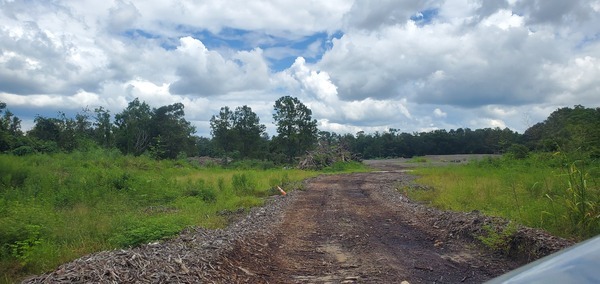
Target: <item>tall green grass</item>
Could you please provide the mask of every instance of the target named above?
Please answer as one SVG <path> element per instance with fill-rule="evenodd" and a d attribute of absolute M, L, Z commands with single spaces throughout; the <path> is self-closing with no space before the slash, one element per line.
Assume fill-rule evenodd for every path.
<path fill-rule="evenodd" d="M 467 211 L 478 210 L 486 214 L 510 219 L 527 226 L 541 228 L 560 236 L 578 239 L 583 239 L 600 234 L 600 179 L 599 162 L 588 159 L 579 159 L 558 153 L 556 154 L 536 154 L 526 159 L 492 158 L 460 166 L 425 168 L 418 169 L 416 173 L 421 177 L 416 182 L 430 186 L 428 190 L 409 190 L 409 197 L 426 202 L 444 210 Z"/>
<path fill-rule="evenodd" d="M 24 275 L 35 274 L 56 268 L 60 264 L 95 251 L 133 246 L 173 236 L 188 226 L 201 226 L 211 228 L 224 227 L 227 223 L 227 217 L 217 213 L 226 210 L 234 211 L 263 204 L 264 197 L 279 193 L 272 188 L 278 185 L 288 190 L 301 186 L 299 181 L 319 173 L 306 171 L 275 169 L 262 170 L 244 169 L 224 169 L 217 167 L 200 168 L 183 161 L 157 161 L 147 157 L 127 157 L 115 151 L 97 150 L 90 152 L 80 152 L 69 154 L 39 155 L 21 157 L 0 155 L 0 276 L 0 282 L 14 282 Z"/>

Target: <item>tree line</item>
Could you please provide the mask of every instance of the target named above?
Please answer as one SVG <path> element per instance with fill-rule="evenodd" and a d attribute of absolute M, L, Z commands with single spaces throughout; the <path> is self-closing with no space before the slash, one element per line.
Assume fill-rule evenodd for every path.
<path fill-rule="evenodd" d="M 363 158 L 409 157 L 433 154 L 490 154 L 517 151 L 523 156 L 528 151 L 579 150 L 596 157 L 600 156 L 600 108 L 586 108 L 577 104 L 573 109 L 567 107 L 556 110 L 544 121 L 534 125 L 521 134 L 508 129 L 493 128 L 475 129 L 464 128 L 407 133 L 396 129 L 372 133 L 341 134 L 317 130 L 317 120 L 312 118 L 312 111 L 297 98 L 284 95 L 273 104 L 273 118 L 277 131 L 276 135 L 269 137 L 257 114 L 248 106 L 239 106 L 234 109 L 224 105 L 210 120 L 211 138 L 194 136 L 196 129 L 185 118 L 184 105 L 179 103 L 153 108 L 136 98 L 123 110 L 113 116 L 103 107 L 84 111 L 68 118 L 63 112 L 54 118 L 37 116 L 32 129 L 26 132 L 21 131 L 21 120 L 8 110 L 6 103 L 0 102 L 0 152 L 21 155 L 62 151 L 86 150 L 95 147 L 116 148 L 126 155 L 150 155 L 158 159 L 171 159 L 194 156 L 226 157 L 238 160 L 248 159 L 267 160 L 278 164 L 293 163 L 296 158 L 316 148 L 321 149 L 325 146 L 345 149 Z"/>
<path fill-rule="evenodd" d="M 576 151 L 587 154 L 594 158 L 600 157 L 600 107 L 596 108 L 587 108 L 581 105 L 576 105 L 572 108 L 566 107 L 554 111 L 547 119 L 532 126 L 524 132 L 522 142 L 527 147 L 532 150 L 550 152 L 561 151 L 565 151 L 569 152 Z"/>
<path fill-rule="evenodd" d="M 428 132 L 419 132 L 407 133 L 394 129 L 384 132 L 376 132 L 372 134 L 367 134 L 363 132 L 356 133 L 356 136 L 350 135 L 345 135 L 341 137 L 349 145 L 352 152 L 359 153 L 364 159 L 392 157 L 402 157 L 409 158 L 414 156 L 433 155 L 464 154 L 497 154 L 505 152 L 510 146 L 519 142 L 521 135 L 507 128 L 502 129 L 498 128 L 488 128 L 472 130 L 468 128 L 459 128 L 447 131 L 446 129 L 435 130 Z"/>
<path fill-rule="evenodd" d="M 87 150 L 94 147 L 115 148 L 119 150 L 125 155 L 150 155 L 159 159 L 170 159 L 193 156 L 227 157 L 237 159 L 254 159 L 269 160 L 281 163 L 293 161 L 295 157 L 311 149 L 316 142 L 317 122 L 313 119 L 311 110 L 295 97 L 285 96 L 275 101 L 273 117 L 279 133 L 272 138 L 267 134 L 265 125 L 260 123 L 258 115 L 245 105 L 232 110 L 226 106 L 221 108 L 219 114 L 213 115 L 210 121 L 212 138 L 194 136 L 196 129 L 185 118 L 184 105 L 179 103 L 153 108 L 136 98 L 122 111 L 112 116 L 109 110 L 102 107 L 81 112 L 72 117 L 68 117 L 62 112 L 56 117 L 37 116 L 34 120 L 34 126 L 27 132 L 21 131 L 21 120 L 12 113 L 4 102 L 0 102 L 0 152 L 21 155 L 38 153 L 69 152 L 76 150 Z"/>
<path fill-rule="evenodd" d="M 460 128 L 447 131 L 443 129 L 424 132 L 405 133 L 395 129 L 371 134 L 360 132 L 355 135 L 332 135 L 327 133 L 324 137 L 340 141 L 349 147 L 353 153 L 359 153 L 364 158 L 409 157 L 436 154 L 500 154 L 509 153 L 518 157 L 525 157 L 529 151 L 546 152 L 571 152 L 578 151 L 583 157 L 600 158 L 600 108 L 588 108 L 577 104 L 573 108 L 567 107 L 560 108 L 550 114 L 547 119 L 529 127 L 522 135 L 507 128 L 486 128 L 472 130 L 468 128 Z"/>

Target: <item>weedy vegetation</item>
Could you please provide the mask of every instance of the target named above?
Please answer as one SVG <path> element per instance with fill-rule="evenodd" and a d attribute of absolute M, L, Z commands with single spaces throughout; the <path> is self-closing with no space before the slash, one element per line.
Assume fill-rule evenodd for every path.
<path fill-rule="evenodd" d="M 410 163 L 427 163 L 428 161 L 425 157 L 417 156 L 419 157 L 414 157 L 407 161 Z"/>
<path fill-rule="evenodd" d="M 529 227 L 541 228 L 559 236 L 581 240 L 600 234 L 600 161 L 575 153 L 557 153 L 537 153 L 516 158 L 512 154 L 499 158 L 489 158 L 463 165 L 417 169 L 416 174 L 420 176 L 417 182 L 426 185 L 429 190 L 422 190 L 413 188 L 407 189 L 411 198 L 429 203 L 444 210 L 467 211 L 478 210 L 488 215 L 503 217 Z M 493 237 L 485 240 L 497 247 L 500 237 Z"/>
<path fill-rule="evenodd" d="M 84 152 L 74 152 L 70 154 L 43 154 L 23 156 L 0 155 L 0 268 L 1 282 L 10 283 L 25 275 L 41 273 L 55 268 L 59 265 L 91 252 L 128 247 L 172 237 L 188 226 L 200 226 L 210 228 L 219 228 L 227 225 L 227 217 L 217 213 L 227 210 L 236 212 L 243 208 L 261 205 L 267 196 L 280 193 L 274 189 L 278 185 L 288 190 L 300 188 L 302 180 L 318 174 L 319 172 L 277 168 L 255 162 L 239 163 L 227 168 L 215 166 L 202 167 L 191 164 L 185 160 L 156 160 L 147 156 L 125 156 L 116 150 L 99 150 Z M 352 170 L 346 166 L 334 165 L 330 171 Z M 350 165 L 354 170 L 357 165 Z"/>

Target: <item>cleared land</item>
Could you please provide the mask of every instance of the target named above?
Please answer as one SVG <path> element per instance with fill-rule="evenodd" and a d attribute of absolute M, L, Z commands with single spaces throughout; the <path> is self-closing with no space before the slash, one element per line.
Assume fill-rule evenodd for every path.
<path fill-rule="evenodd" d="M 381 170 L 376 172 L 321 176 L 307 181 L 304 190 L 273 198 L 265 207 L 255 209 L 225 230 L 189 230 L 177 238 L 161 243 L 142 246 L 137 248 L 94 254 L 64 265 L 54 272 L 27 280 L 31 283 L 55 282 L 176 282 L 187 283 L 204 282 L 227 283 L 399 283 L 404 280 L 413 283 L 480 283 L 517 267 L 530 259 L 526 256 L 519 256 L 520 260 L 510 259 L 488 251 L 479 246 L 472 236 L 492 220 L 475 213 L 455 213 L 443 212 L 411 202 L 395 189 L 412 183 L 412 177 L 406 173 L 406 161 L 388 160 L 367 163 Z M 538 242 L 529 245 L 538 247 L 542 253 L 547 253 L 569 244 L 538 231 L 529 231 Z M 451 157 L 441 163 L 459 159 Z"/>

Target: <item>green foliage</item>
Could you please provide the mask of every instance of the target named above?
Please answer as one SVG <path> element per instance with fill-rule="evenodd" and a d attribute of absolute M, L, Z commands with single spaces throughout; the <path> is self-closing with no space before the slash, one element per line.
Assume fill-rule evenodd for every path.
<path fill-rule="evenodd" d="M 213 115 L 210 121 L 211 133 L 216 143 L 225 156 L 244 159 L 260 157 L 266 155 L 266 127 L 262 124 L 260 124 L 260 120 L 256 113 L 249 107 L 245 105 L 235 109 L 234 113 L 227 107 L 222 107 L 218 116 Z"/>
<path fill-rule="evenodd" d="M 412 158 L 407 162 L 412 163 L 426 163 L 428 162 L 427 158 L 423 157 L 414 157 Z"/>
<path fill-rule="evenodd" d="M 12 154 L 19 156 L 23 156 L 28 155 L 35 154 L 36 152 L 34 148 L 30 146 L 20 146 L 12 150 Z"/>
<path fill-rule="evenodd" d="M 88 117 L 85 109 L 83 114 L 80 113 L 76 115 L 75 119 L 66 117 L 64 113 L 59 112 L 59 117 L 55 118 L 50 118 L 39 116 L 34 119 L 35 124 L 32 130 L 27 133 L 28 137 L 38 144 L 54 143 L 58 149 L 68 152 L 78 149 L 88 149 L 94 146 L 94 142 L 90 138 L 91 130 L 91 123 L 87 122 Z M 46 153 L 55 152 L 52 148 L 47 149 L 37 148 L 38 152 Z"/>
<path fill-rule="evenodd" d="M 42 244 L 41 238 L 40 225 L 26 225 L 24 229 L 24 233 L 25 237 L 23 239 L 16 241 L 12 244 L 9 245 L 11 249 L 11 255 L 19 260 L 21 265 L 24 266 L 31 262 L 36 257 L 35 252 L 36 247 Z"/>
<path fill-rule="evenodd" d="M 254 113 L 250 107 L 244 105 L 244 106 L 236 108 L 233 118 L 233 129 L 235 133 L 235 141 L 237 141 L 237 145 L 236 149 L 239 151 L 242 158 L 256 158 L 264 154 L 262 150 L 263 138 L 266 134 L 266 125 L 260 124 L 260 120 L 256 113 Z"/>
<path fill-rule="evenodd" d="M 507 153 L 511 158 L 516 159 L 524 159 L 528 157 L 529 155 L 529 150 L 525 145 L 519 144 L 513 144 L 508 148 Z"/>
<path fill-rule="evenodd" d="M 22 186 L 29 175 L 30 170 L 22 165 L 11 163 L 11 159 L 5 156 L 0 156 L 0 184 L 4 189 L 17 188 Z"/>
<path fill-rule="evenodd" d="M 324 172 L 337 172 L 335 173 L 344 172 L 360 172 L 367 171 L 368 169 L 363 163 L 354 161 L 349 162 L 345 162 L 339 161 L 331 165 L 332 166 L 327 167 L 322 170 Z"/>
<path fill-rule="evenodd" d="M 123 227 L 121 232 L 117 233 L 111 238 L 111 242 L 121 247 L 132 247 L 158 240 L 169 238 L 179 233 L 183 228 L 182 224 L 178 224 L 177 220 L 174 220 L 168 216 L 160 218 L 147 220 L 143 222 L 137 221 L 129 222 Z"/>
<path fill-rule="evenodd" d="M 504 165 L 504 161 L 503 160 L 496 157 L 491 157 L 487 156 L 480 160 L 473 161 L 472 164 L 482 168 L 499 168 L 503 166 Z"/>
<path fill-rule="evenodd" d="M 119 190 L 126 190 L 130 189 L 130 187 L 132 176 L 128 173 L 125 172 L 113 178 L 111 182 L 114 189 Z"/>
<path fill-rule="evenodd" d="M 266 170 L 276 168 L 276 166 L 274 162 L 266 160 L 260 160 L 251 159 L 247 160 L 241 160 L 235 161 L 227 165 L 227 168 L 234 169 L 242 170 L 259 169 Z"/>
<path fill-rule="evenodd" d="M 130 102 L 127 108 L 120 113 L 115 115 L 115 130 L 116 146 L 125 154 L 140 155 L 145 152 L 150 145 L 152 138 L 150 135 L 150 124 L 152 116 L 150 106 L 144 102 L 140 102 L 137 98 Z"/>
<path fill-rule="evenodd" d="M 219 177 L 217 180 L 217 186 L 220 192 L 226 192 L 227 188 L 225 184 L 225 181 L 223 177 Z"/>
<path fill-rule="evenodd" d="M 233 210 L 262 204 L 262 197 L 269 195 L 273 183 L 294 190 L 297 182 L 318 173 L 294 170 L 272 169 L 230 169 L 215 167 L 196 167 L 184 161 L 164 160 L 158 161 L 147 156 L 124 156 L 116 149 L 106 150 L 96 148 L 86 152 L 76 151 L 71 153 L 41 154 L 21 156 L 0 155 L 0 275 L 8 275 L 9 282 L 17 281 L 18 277 L 50 270 L 65 262 L 92 252 L 136 245 L 173 236 L 188 226 L 221 227 L 227 224 L 227 218 L 216 213 L 224 210 Z"/>
<path fill-rule="evenodd" d="M 216 202 L 217 198 L 217 194 L 213 187 L 208 185 L 202 178 L 194 183 L 188 185 L 188 187 L 184 193 L 187 196 L 200 198 L 203 202 L 212 203 Z"/>
<path fill-rule="evenodd" d="M 195 152 L 194 139 L 191 135 L 195 132 L 195 128 L 191 126 L 191 123 L 185 120 L 184 105 L 180 103 L 164 106 L 158 108 L 152 109 L 144 102 L 140 102 L 137 98 L 129 103 L 128 107 L 120 113 L 115 115 L 115 124 L 114 133 L 115 145 L 125 154 L 131 154 L 137 156 L 147 153 L 153 157 L 159 159 L 174 159 L 183 152 L 191 154 Z M 108 129 L 107 121 L 109 117 L 108 113 L 101 109 L 97 109 L 97 139 L 104 144 L 110 144 L 113 135 Z"/>
<path fill-rule="evenodd" d="M 465 154 L 487 154 L 502 153 L 506 151 L 510 145 L 520 142 L 521 135 L 507 128 L 502 129 L 498 128 L 489 128 L 472 130 L 468 128 L 460 128 L 447 131 L 443 129 L 428 132 L 412 133 L 402 133 L 396 129 L 390 129 L 385 132 L 377 132 L 370 134 L 359 132 L 355 136 L 347 134 L 338 138 L 346 144 L 353 153 L 358 154 L 365 159 L 396 157 L 401 157 L 410 158 L 415 156 L 434 155 Z"/>
<path fill-rule="evenodd" d="M 96 142 L 100 145 L 106 148 L 114 147 L 114 142 L 113 125 L 112 127 L 110 112 L 102 107 L 94 109 L 95 115 L 95 121 L 92 125 L 96 128 L 93 131 L 93 137 Z"/>
<path fill-rule="evenodd" d="M 307 107 L 297 98 L 289 96 L 285 96 L 280 98 L 275 102 L 273 118 L 277 127 L 277 131 L 278 135 L 273 139 L 273 143 L 277 146 L 279 150 L 285 154 L 287 158 L 287 162 L 291 163 L 295 157 L 303 154 L 314 146 L 317 139 L 317 121 L 312 119 L 312 111 Z"/>
<path fill-rule="evenodd" d="M 249 177 L 249 175 L 248 175 L 244 173 L 240 174 L 234 174 L 232 177 L 232 186 L 235 192 L 238 193 L 247 194 L 251 194 L 255 191 L 256 187 L 256 185 L 254 181 Z"/>
<path fill-rule="evenodd" d="M 152 112 L 149 132 L 151 137 L 151 148 L 154 156 L 160 159 L 174 159 L 182 155 L 187 157 L 186 153 L 193 153 L 193 140 L 190 135 L 195 132 L 195 128 L 184 118 L 184 105 L 180 103 L 176 103 L 168 106 L 163 106 L 153 110 Z"/>
<path fill-rule="evenodd" d="M 233 113 L 228 106 L 221 108 L 218 116 L 213 115 L 210 120 L 211 134 L 215 142 L 225 154 L 231 152 L 235 149 L 234 143 L 234 134 L 232 130 L 234 121 Z"/>
<path fill-rule="evenodd" d="M 0 118 L 0 152 L 5 152 L 19 146 L 20 138 L 22 134 L 20 127 L 21 120 L 17 117 L 13 115 L 13 113 L 6 109 L 6 104 L 0 101 L 0 114 L 4 113 Z"/>
<path fill-rule="evenodd" d="M 598 169 L 600 165 L 597 160 L 574 160 L 572 156 L 540 153 L 533 153 L 526 159 L 515 159 L 508 155 L 502 158 L 491 158 L 461 166 L 449 167 L 421 168 L 417 170 L 418 182 L 426 185 L 434 190 L 408 189 L 409 196 L 418 200 L 425 201 L 445 210 L 469 211 L 478 210 L 490 215 L 504 217 L 530 227 L 538 227 L 560 236 L 583 239 L 600 233 L 600 214 L 599 210 L 600 194 Z"/>
<path fill-rule="evenodd" d="M 572 108 L 567 107 L 558 109 L 551 114 L 545 121 L 538 123 L 526 130 L 523 136 L 526 145 L 531 148 L 540 151 L 553 152 L 551 151 L 574 152 L 578 151 L 587 153 L 591 156 L 596 158 L 600 157 L 600 108 L 586 108 L 580 105 L 577 105 Z"/>
<path fill-rule="evenodd" d="M 573 230 L 587 236 L 592 236 L 596 233 L 600 232 L 600 187 L 596 184 L 595 188 L 589 185 L 587 181 L 594 181 L 589 171 L 585 171 L 583 162 L 573 162 L 565 169 L 568 180 L 568 185 L 565 191 L 565 202 L 567 209 L 567 216 L 574 226 Z"/>
<path fill-rule="evenodd" d="M 60 151 L 59 146 L 55 141 L 53 141 L 33 140 L 34 145 L 34 149 L 35 149 L 37 153 L 50 154 L 57 153 Z"/>
<path fill-rule="evenodd" d="M 183 104 L 179 103 L 153 108 L 138 99 L 131 101 L 126 109 L 114 116 L 114 125 L 108 111 L 101 107 L 94 110 L 94 117 L 90 117 L 88 109 L 69 119 L 61 112 L 57 118 L 37 117 L 33 128 L 25 137 L 20 129 L 21 120 L 8 111 L 4 102 L 0 104 L 0 152 L 11 152 L 18 156 L 36 153 L 51 153 L 93 149 L 98 146 L 106 148 L 116 147 L 126 154 L 139 155 L 146 154 L 158 159 L 175 159 L 182 155 L 191 156 L 195 155 L 241 159 L 267 159 L 277 164 L 294 162 L 295 158 L 314 148 L 317 137 L 328 145 L 339 145 L 361 158 L 413 157 L 431 154 L 508 153 L 516 159 L 526 159 L 528 150 L 582 152 L 593 159 L 600 156 L 600 108 L 586 108 L 580 105 L 556 110 L 546 120 L 531 127 L 522 135 L 505 128 L 434 130 L 429 132 L 403 133 L 396 129 L 370 134 L 359 132 L 355 136 L 351 134 L 340 135 L 323 131 L 318 133 L 311 111 L 296 98 L 285 96 L 275 101 L 273 117 L 277 126 L 277 135 L 270 140 L 256 114 L 247 106 L 236 107 L 235 112 L 227 107 L 222 107 L 220 113 L 211 119 L 211 139 L 191 136 L 196 131 L 184 117 Z M 313 157 L 320 162 L 327 162 L 328 157 Z"/>
<path fill-rule="evenodd" d="M 60 138 L 61 126 L 62 122 L 58 119 L 54 118 L 47 118 L 39 116 L 34 119 L 35 124 L 33 128 L 29 133 L 29 135 L 40 140 L 45 141 L 49 141 L 58 142 Z"/>
<path fill-rule="evenodd" d="M 504 227 L 498 228 L 497 229 L 489 225 L 484 225 L 483 229 L 486 233 L 477 237 L 477 239 L 483 243 L 484 245 L 493 250 L 508 254 L 511 248 L 511 244 L 518 227 L 517 227 L 515 223 L 511 222 Z"/>

